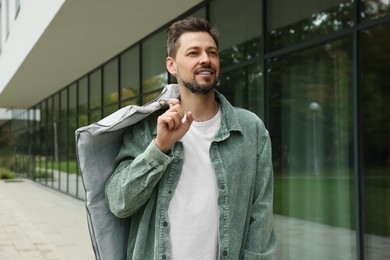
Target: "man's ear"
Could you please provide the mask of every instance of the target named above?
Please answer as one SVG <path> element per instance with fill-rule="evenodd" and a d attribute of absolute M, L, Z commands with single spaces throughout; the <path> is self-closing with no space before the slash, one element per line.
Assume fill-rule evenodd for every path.
<path fill-rule="evenodd" d="M 166 59 L 166 67 L 169 73 L 175 76 L 176 74 L 175 59 L 169 56 Z"/>

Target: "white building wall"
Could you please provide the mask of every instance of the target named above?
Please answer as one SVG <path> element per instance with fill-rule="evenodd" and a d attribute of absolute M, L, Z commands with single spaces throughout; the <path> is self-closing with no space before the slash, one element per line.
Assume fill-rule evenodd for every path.
<path fill-rule="evenodd" d="M 2 9 L 1 12 L 1 35 L 0 39 L 2 48 L 0 55 L 0 94 L 14 75 L 38 40 L 52 20 L 65 1 L 65 0 L 8 0 L 0 0 Z M 20 2 L 20 7 L 19 12 L 16 11 L 16 2 Z M 8 35 L 7 32 L 7 22 L 8 24 Z M 8 22 L 7 19 L 7 11 L 8 13 Z"/>

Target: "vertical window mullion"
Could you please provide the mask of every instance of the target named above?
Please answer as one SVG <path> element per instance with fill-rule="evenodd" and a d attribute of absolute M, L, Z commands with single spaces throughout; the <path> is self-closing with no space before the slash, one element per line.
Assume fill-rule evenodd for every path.
<path fill-rule="evenodd" d="M 357 28 L 359 22 L 360 10 L 358 1 L 354 1 L 354 20 L 353 43 L 353 83 L 354 113 L 354 145 L 355 143 L 354 152 L 355 194 L 355 207 L 356 229 L 356 251 L 358 260 L 365 260 L 365 238 L 364 203 L 364 184 L 362 168 L 362 163 L 363 161 L 361 149 L 362 145 L 362 133 L 361 126 L 362 128 L 361 120 L 362 116 L 361 109 L 361 95 L 359 74 L 360 66 L 360 57 L 359 53 L 360 47 L 359 32 Z"/>

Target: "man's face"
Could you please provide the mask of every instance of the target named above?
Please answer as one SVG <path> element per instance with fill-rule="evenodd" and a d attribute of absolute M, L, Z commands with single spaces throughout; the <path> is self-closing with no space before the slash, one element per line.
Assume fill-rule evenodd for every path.
<path fill-rule="evenodd" d="M 217 46 L 212 37 L 207 32 L 185 32 L 179 39 L 179 46 L 175 58 L 169 57 L 166 60 L 168 71 L 177 78 L 178 83 L 190 89 L 193 93 L 206 94 L 214 89 L 219 77 L 219 72 L 220 66 Z"/>

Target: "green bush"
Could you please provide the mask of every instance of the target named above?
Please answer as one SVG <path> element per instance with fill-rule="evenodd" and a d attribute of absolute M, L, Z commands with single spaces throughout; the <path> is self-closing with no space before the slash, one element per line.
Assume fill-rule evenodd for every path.
<path fill-rule="evenodd" d="M 15 161 L 14 157 L 10 156 L 1 156 L 0 154 L 0 167 L 4 167 L 10 169 L 13 167 L 14 167 Z"/>
<path fill-rule="evenodd" d="M 15 173 L 8 169 L 3 167 L 0 167 L 0 179 L 14 179 L 16 177 Z"/>

